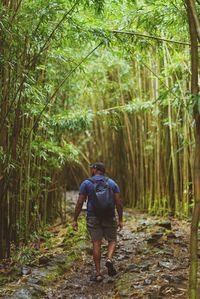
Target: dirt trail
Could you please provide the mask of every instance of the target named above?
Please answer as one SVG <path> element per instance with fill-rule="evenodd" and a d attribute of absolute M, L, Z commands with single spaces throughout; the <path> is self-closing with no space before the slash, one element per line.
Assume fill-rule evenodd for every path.
<path fill-rule="evenodd" d="M 86 237 L 82 238 L 82 232 L 78 235 L 79 241 L 73 242 L 78 233 L 66 236 L 66 231 L 72 227 L 68 224 L 67 230 L 65 226 L 52 227 L 52 231 L 56 240 L 55 245 L 52 251 L 41 252 L 40 258 L 32 264 L 28 265 L 23 265 L 21 273 L 18 278 L 9 285 L 0 288 L 0 298 L 5 299 L 98 299 L 120 299 L 124 298 L 143 299 L 187 299 L 188 278 L 189 264 L 189 231 L 190 223 L 186 221 L 181 221 L 170 218 L 154 217 L 126 209 L 125 214 L 124 230 L 118 236 L 118 244 L 114 260 L 118 273 L 114 278 L 108 277 L 105 266 L 106 242 L 103 243 L 102 254 L 102 272 L 105 278 L 101 283 L 90 282 L 90 277 L 94 270 L 91 254 L 91 246 Z M 77 192 L 72 192 L 66 196 L 69 198 L 67 215 L 72 213 L 77 196 Z M 70 202 L 73 203 L 70 207 Z"/>
<path fill-rule="evenodd" d="M 126 226 L 123 231 L 123 238 L 121 234 L 117 237 L 119 238 L 118 247 L 115 256 L 115 263 L 118 270 L 118 274 L 113 279 L 107 275 L 107 270 L 105 266 L 105 260 L 107 243 L 103 241 L 102 250 L 102 256 L 101 267 L 104 278 L 103 282 L 99 283 L 91 282 L 90 279 L 91 274 L 94 273 L 93 261 L 89 252 L 87 253 L 83 252 L 83 258 L 82 262 L 77 262 L 73 267 L 70 272 L 65 275 L 62 281 L 55 285 L 49 292 L 46 298 L 63 298 L 83 299 L 104 298 L 114 298 L 115 290 L 114 292 L 115 283 L 119 277 L 122 271 L 125 267 L 129 258 L 132 254 L 132 249 L 134 245 L 134 240 L 130 234 L 130 230 Z"/>
<path fill-rule="evenodd" d="M 106 269 L 104 265 L 106 248 L 104 243 L 102 258 L 102 272 L 105 277 L 104 281 L 100 283 L 95 283 L 90 281 L 90 276 L 93 270 L 93 264 L 90 253 L 83 250 L 82 255 L 82 261 L 74 264 L 70 271 L 63 276 L 62 280 L 54 284 L 48 292 L 45 298 L 48 299 L 58 298 L 63 299 L 67 298 L 80 299 L 91 299 L 96 298 L 101 299 L 116 298 L 153 299 L 176 298 L 187 299 L 187 281 L 189 264 L 188 247 L 188 237 L 189 225 L 186 221 L 164 220 L 158 217 L 151 217 L 139 214 L 135 215 L 127 213 L 125 225 L 123 232 L 119 235 L 118 246 L 115 256 L 115 262 L 118 272 L 117 276 L 113 278 L 108 277 Z"/>

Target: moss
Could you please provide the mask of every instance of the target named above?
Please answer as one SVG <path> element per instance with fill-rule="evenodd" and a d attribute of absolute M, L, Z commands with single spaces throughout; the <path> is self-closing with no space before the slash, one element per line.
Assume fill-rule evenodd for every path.
<path fill-rule="evenodd" d="M 52 269 L 52 271 L 48 271 L 46 275 L 43 279 L 40 284 L 43 286 L 49 286 L 50 283 L 55 281 L 59 278 L 62 271 L 61 270 L 59 267 L 54 267 L 56 268 Z"/>
<path fill-rule="evenodd" d="M 8 282 L 8 278 L 7 280 L 6 277 L 4 277 L 0 276 L 0 286 L 2 286 Z"/>
<path fill-rule="evenodd" d="M 52 267 L 51 270 L 47 271 L 47 275 L 44 277 L 40 283 L 41 285 L 46 286 L 47 286 L 52 282 L 56 281 L 62 275 L 66 272 L 66 270 L 70 269 L 73 263 L 79 259 L 80 259 L 80 252 L 78 251 L 72 251 L 68 254 L 66 254 L 65 258 L 64 258 L 62 263 L 57 264 L 57 265 Z"/>

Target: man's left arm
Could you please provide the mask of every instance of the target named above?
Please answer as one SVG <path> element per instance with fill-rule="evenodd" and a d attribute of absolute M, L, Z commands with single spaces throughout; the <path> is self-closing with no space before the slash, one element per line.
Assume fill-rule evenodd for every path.
<path fill-rule="evenodd" d="M 78 200 L 76 204 L 75 209 L 73 223 L 72 225 L 74 230 L 78 230 L 78 218 L 82 209 L 82 207 L 85 201 L 87 196 L 85 195 L 80 194 L 78 198 Z"/>
<path fill-rule="evenodd" d="M 122 230 L 123 226 L 123 208 L 121 199 L 120 195 L 121 194 L 117 192 L 117 193 L 114 194 L 115 202 L 118 215 L 118 225 L 117 225 L 120 232 Z"/>

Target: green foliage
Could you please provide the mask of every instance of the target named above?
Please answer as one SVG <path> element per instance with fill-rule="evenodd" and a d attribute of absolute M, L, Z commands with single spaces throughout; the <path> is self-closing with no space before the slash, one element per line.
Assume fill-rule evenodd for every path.
<path fill-rule="evenodd" d="M 45 141 L 43 139 L 39 138 L 32 143 L 33 152 L 34 152 L 36 156 L 40 157 L 45 161 L 48 163 L 48 167 L 50 167 L 53 169 L 58 169 L 66 162 L 78 162 L 78 151 L 76 147 L 72 144 L 68 144 L 63 139 L 63 144 L 59 145 L 55 142 L 53 140 Z"/>
<path fill-rule="evenodd" d="M 16 262 L 21 264 L 22 265 L 28 263 L 38 256 L 40 254 L 39 251 L 34 248 L 33 248 L 29 246 L 21 246 L 20 251 L 18 251 L 17 255 L 13 257 L 13 260 L 17 261 Z"/>
<path fill-rule="evenodd" d="M 88 110 L 83 110 L 79 111 L 68 111 L 55 115 L 53 115 L 50 121 L 50 125 L 54 127 L 58 127 L 62 130 L 67 131 L 71 133 L 79 133 L 89 128 L 91 125 L 93 118 L 93 116 L 92 111 Z"/>
<path fill-rule="evenodd" d="M 26 246 L 25 244 L 21 245 L 19 249 L 17 249 L 17 252 L 13 252 L 13 256 L 12 257 L 14 261 L 18 264 L 22 265 L 27 264 L 31 262 L 37 258 L 42 254 L 38 248 L 37 248 L 39 244 L 43 244 L 41 245 L 49 250 L 52 250 L 54 243 L 55 242 L 53 238 L 55 236 L 48 229 L 50 228 L 46 225 L 47 226 L 41 227 L 38 231 L 34 231 L 30 236 L 28 244 Z"/>
<path fill-rule="evenodd" d="M 71 225 L 68 226 L 66 230 L 66 235 L 63 242 L 65 243 L 67 247 L 71 249 L 74 248 L 74 249 L 78 248 L 80 244 L 84 241 L 85 243 L 85 240 L 89 239 L 88 236 L 88 234 L 86 226 L 86 222 L 85 217 L 80 217 L 78 224 L 78 231 L 74 231 Z"/>

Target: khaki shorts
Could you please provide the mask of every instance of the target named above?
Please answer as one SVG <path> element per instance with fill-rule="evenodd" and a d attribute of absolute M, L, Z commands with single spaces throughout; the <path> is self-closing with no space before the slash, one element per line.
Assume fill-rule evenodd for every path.
<path fill-rule="evenodd" d="M 94 216 L 88 216 L 87 219 L 87 228 L 91 237 L 92 241 L 98 240 L 102 240 L 103 238 L 103 237 L 108 241 L 116 240 L 117 238 L 117 228 L 116 221 L 115 217 L 114 217 L 107 219 L 101 219 L 101 220 Z"/>

